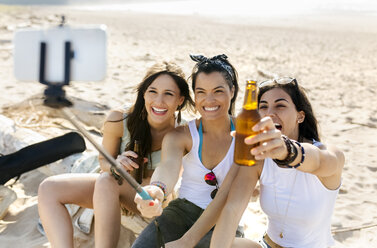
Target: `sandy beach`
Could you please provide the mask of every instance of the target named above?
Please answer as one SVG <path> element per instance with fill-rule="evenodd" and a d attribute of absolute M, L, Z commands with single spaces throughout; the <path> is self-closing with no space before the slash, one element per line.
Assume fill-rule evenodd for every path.
<path fill-rule="evenodd" d="M 66 17 L 67 23 L 72 25 L 103 24 L 107 26 L 108 66 L 106 79 L 102 82 L 73 82 L 66 90 L 68 95 L 114 108 L 134 101 L 134 87 L 142 78 L 146 69 L 158 60 L 174 60 L 179 62 L 188 77 L 194 64 L 188 54 L 202 54 L 210 56 L 225 53 L 239 72 L 240 92 L 236 107 L 240 109 L 246 79 L 264 80 L 274 75 L 295 77 L 307 90 L 320 126 L 322 141 L 326 144 L 334 144 L 344 151 L 346 159 L 341 188 L 335 207 L 332 223 L 333 230 L 342 230 L 335 233 L 336 247 L 372 247 L 377 246 L 377 150 L 377 91 L 377 15 L 328 12 L 314 15 L 296 15 L 280 17 L 208 17 L 197 14 L 182 15 L 143 13 L 127 10 L 90 10 L 61 7 L 26 7 L 0 5 L 0 113 L 14 120 L 19 117 L 16 113 L 5 109 L 43 92 L 44 86 L 38 83 L 16 81 L 13 75 L 13 33 L 17 28 L 32 27 L 47 27 L 58 24 L 63 13 Z M 39 183 L 46 177 L 39 169 L 25 174 L 12 187 L 18 198 L 9 208 L 8 212 L 0 222 L 0 247 L 48 247 L 48 240 L 36 230 L 38 218 L 37 203 L 37 191 Z M 266 219 L 257 202 L 251 202 L 244 216 L 246 237 L 256 240 L 265 232 Z M 55 125 L 55 132 L 37 125 L 31 129 L 48 137 L 52 137 L 58 133 L 69 132 L 61 126 Z M 85 241 L 77 243 L 77 247 L 92 247 L 93 243 Z M 13 152 L 0 150 L 0 154 Z M 185 119 L 191 119 L 191 115 L 185 115 Z"/>

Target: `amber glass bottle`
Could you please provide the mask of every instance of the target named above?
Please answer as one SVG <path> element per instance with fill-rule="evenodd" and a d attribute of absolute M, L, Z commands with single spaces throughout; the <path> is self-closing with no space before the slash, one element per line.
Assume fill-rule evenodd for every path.
<path fill-rule="evenodd" d="M 134 170 L 131 174 L 136 180 L 139 184 L 141 184 L 143 179 L 144 173 L 144 158 L 140 155 L 141 153 L 140 143 L 139 140 L 135 140 L 134 147 L 133 151 L 138 154 L 138 157 L 136 158 L 129 156 L 127 157 L 129 158 L 133 161 L 139 165 L 139 168 Z"/>
<path fill-rule="evenodd" d="M 257 89 L 256 82 L 248 79 L 246 86 L 245 95 L 243 106 L 241 111 L 236 118 L 236 132 L 235 143 L 234 162 L 239 165 L 248 166 L 253 166 L 256 162 L 254 156 L 250 153 L 250 149 L 255 146 L 245 144 L 244 141 L 245 138 L 256 134 L 252 129 L 255 124 L 259 122 L 260 118 L 258 111 L 257 93 Z"/>

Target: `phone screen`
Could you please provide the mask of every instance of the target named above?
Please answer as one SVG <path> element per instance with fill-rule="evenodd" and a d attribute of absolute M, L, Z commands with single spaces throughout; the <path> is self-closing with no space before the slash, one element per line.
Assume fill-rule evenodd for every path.
<path fill-rule="evenodd" d="M 46 43 L 45 68 L 45 81 L 53 83 L 60 83 L 64 81 L 65 47 L 65 41 L 71 42 L 71 50 L 73 54 L 70 65 L 70 80 L 75 81 L 99 81 L 104 79 L 106 75 L 106 26 L 74 28 L 67 26 L 62 27 L 56 27 L 48 29 L 27 29 L 16 31 L 14 38 L 14 70 L 15 76 L 18 80 L 27 81 L 39 81 L 41 42 Z"/>

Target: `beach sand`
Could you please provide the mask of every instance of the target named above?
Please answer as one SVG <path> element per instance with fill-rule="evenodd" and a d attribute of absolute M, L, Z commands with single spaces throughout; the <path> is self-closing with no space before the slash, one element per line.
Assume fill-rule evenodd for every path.
<path fill-rule="evenodd" d="M 66 89 L 68 95 L 95 102 L 114 108 L 134 100 L 134 87 L 142 78 L 146 69 L 157 60 L 175 60 L 181 65 L 188 77 L 194 62 L 187 57 L 190 53 L 210 56 L 225 53 L 238 70 L 241 88 L 236 106 L 239 111 L 246 79 L 263 80 L 272 75 L 296 77 L 307 90 L 320 124 L 322 140 L 325 144 L 334 144 L 344 151 L 346 159 L 341 189 L 336 203 L 332 223 L 333 229 L 352 228 L 358 229 L 334 234 L 337 247 L 377 247 L 377 227 L 357 228 L 377 223 L 377 179 L 377 103 L 375 99 L 377 82 L 377 17 L 373 16 L 342 13 L 326 13 L 313 16 L 295 16 L 275 18 L 250 17 L 246 18 L 216 17 L 207 18 L 199 15 L 164 15 L 140 13 L 129 11 L 90 11 L 53 7 L 34 8 L 30 7 L 9 7 L 0 5 L 0 107 L 16 104 L 43 91 L 43 86 L 37 83 L 17 82 L 13 76 L 12 45 L 13 30 L 24 27 L 46 27 L 57 24 L 61 13 L 65 15 L 69 24 L 75 25 L 88 24 L 106 24 L 108 33 L 108 69 L 106 79 L 102 82 L 76 82 Z M 45 176 L 37 170 L 22 176 L 12 189 L 17 193 L 18 199 L 10 206 L 8 214 L 0 221 L 0 247 L 48 247 L 48 241 L 36 229 L 38 217 L 37 206 L 37 187 Z M 260 238 L 265 230 L 266 219 L 257 202 L 251 202 L 244 216 L 246 236 L 255 240 Z M 77 247 L 91 247 L 91 242 L 81 242 Z"/>

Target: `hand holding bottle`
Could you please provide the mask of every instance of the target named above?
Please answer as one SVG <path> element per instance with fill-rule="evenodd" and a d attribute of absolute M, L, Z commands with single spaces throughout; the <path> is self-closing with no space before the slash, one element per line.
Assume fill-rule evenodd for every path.
<path fill-rule="evenodd" d="M 139 168 L 139 166 L 135 161 L 138 157 L 138 156 L 135 152 L 131 151 L 126 151 L 119 155 L 118 154 L 116 161 L 123 166 L 128 171 L 132 171 Z M 146 162 L 149 160 L 146 158 L 144 158 L 144 162 Z"/>
<path fill-rule="evenodd" d="M 259 134 L 245 138 L 245 143 L 248 145 L 255 145 L 259 143 L 256 147 L 253 147 L 250 151 L 252 155 L 254 155 L 256 160 L 262 160 L 268 157 L 274 159 L 279 159 L 281 160 L 287 157 L 288 153 L 287 148 L 283 139 L 282 134 L 280 130 L 276 129 L 275 125 L 273 121 L 270 117 L 263 117 L 257 124 L 253 126 L 252 130 Z"/>
<path fill-rule="evenodd" d="M 131 151 L 126 151 L 119 155 L 118 154 L 116 161 L 122 165 L 123 166 L 124 166 L 127 171 L 132 171 L 139 168 L 139 165 L 135 162 L 138 157 L 138 156 L 135 152 Z M 148 158 L 144 158 L 144 163 L 146 163 L 148 162 Z"/>

